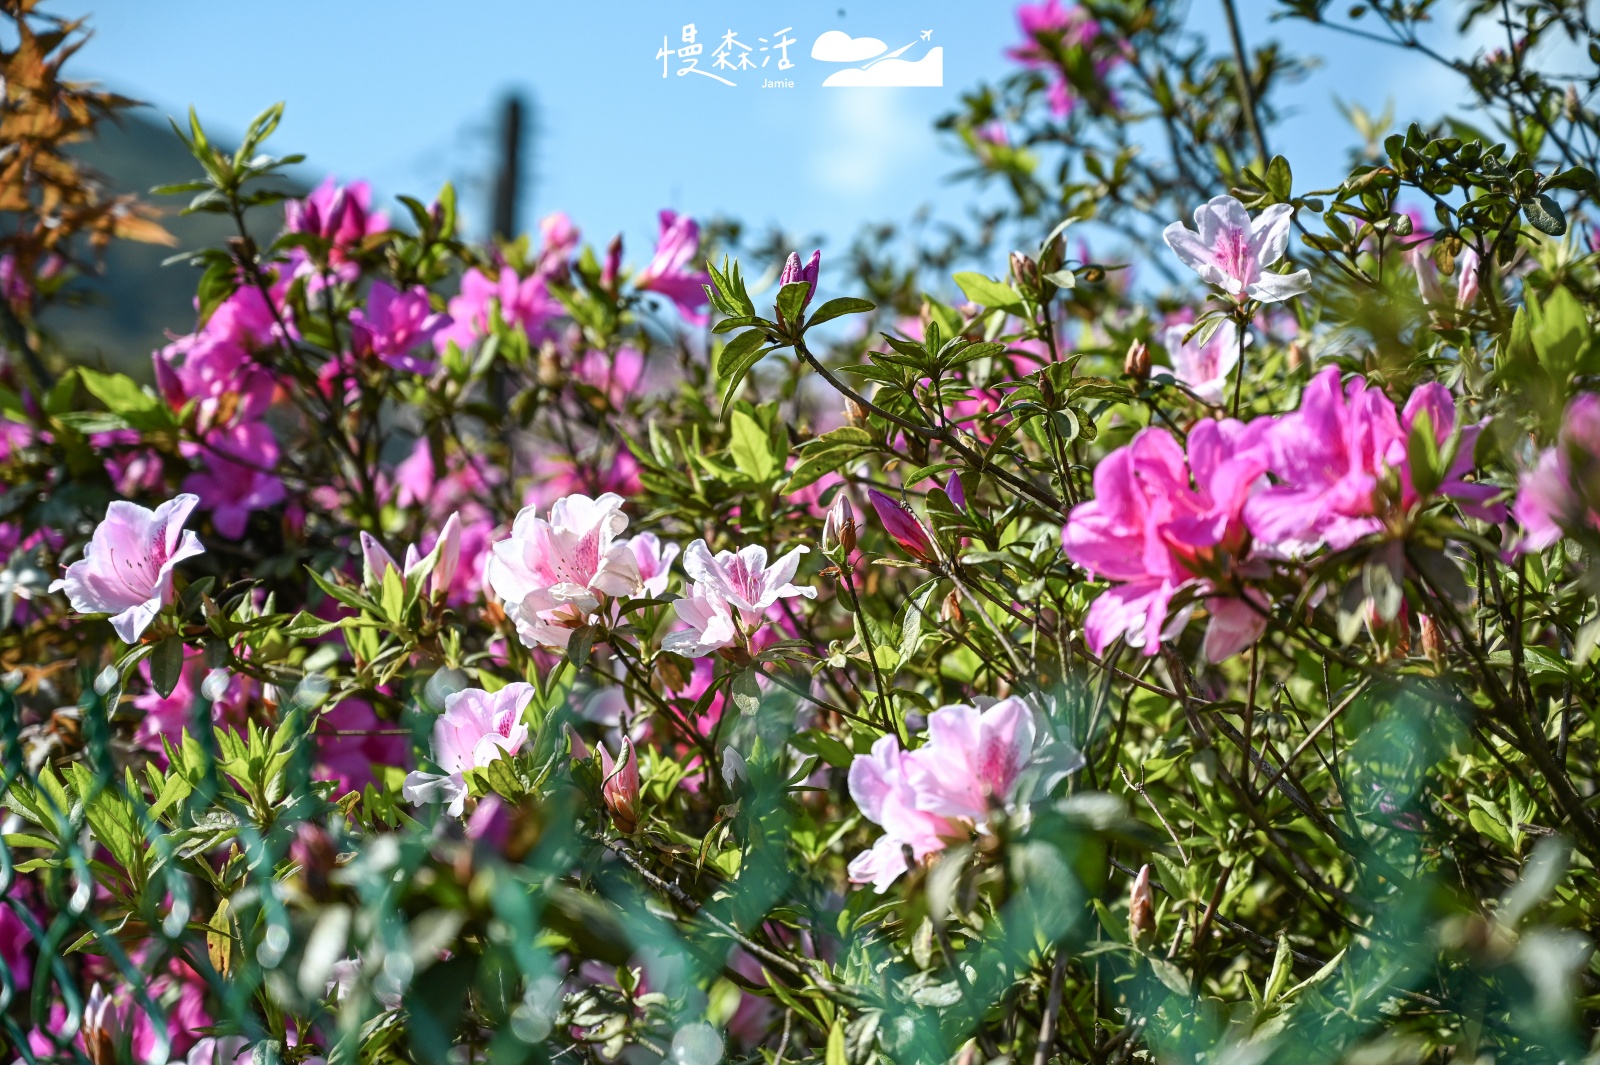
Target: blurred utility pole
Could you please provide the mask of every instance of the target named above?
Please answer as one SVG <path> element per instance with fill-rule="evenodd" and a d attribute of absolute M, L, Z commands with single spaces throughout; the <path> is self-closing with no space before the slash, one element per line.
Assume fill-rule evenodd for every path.
<path fill-rule="evenodd" d="M 512 239 L 518 233 L 518 217 L 519 197 L 523 163 L 524 105 L 520 95 L 514 91 L 505 100 L 502 108 L 493 199 L 492 236 L 503 239 Z"/>

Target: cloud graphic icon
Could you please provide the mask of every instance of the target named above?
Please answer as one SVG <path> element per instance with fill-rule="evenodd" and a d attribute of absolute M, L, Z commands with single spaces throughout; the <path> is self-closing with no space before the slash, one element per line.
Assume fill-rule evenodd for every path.
<path fill-rule="evenodd" d="M 828 62 L 859 62 L 871 59 L 883 53 L 887 47 L 883 41 L 872 37 L 853 38 L 842 30 L 828 30 L 818 37 L 811 49 L 811 58 Z"/>
<path fill-rule="evenodd" d="M 887 58 L 860 68 L 849 68 L 836 71 L 823 82 L 823 87 L 938 87 L 943 85 L 943 47 L 933 47 L 921 60 L 911 61 L 895 58 Z"/>

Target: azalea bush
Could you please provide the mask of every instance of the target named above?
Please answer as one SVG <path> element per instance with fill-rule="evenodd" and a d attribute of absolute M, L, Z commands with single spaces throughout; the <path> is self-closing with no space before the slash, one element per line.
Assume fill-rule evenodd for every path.
<path fill-rule="evenodd" d="M 1600 1055 L 1598 587 L 1586 564 L 1600 542 L 1600 232 L 1595 229 L 1599 37 L 1580 1 L 1468 4 L 1448 16 L 1507 29 L 1508 51 L 1445 58 L 1418 36 L 1441 4 L 1282 2 L 1275 11 L 1452 70 L 1463 109 L 1399 132 L 1359 111 L 1347 178 L 1310 190 L 1269 146 L 1303 62 L 1267 45 L 1220 51 L 1184 30 L 1179 4 L 1049 1 L 1020 8 L 1011 72 L 941 120 L 990 212 L 897 260 L 882 229 L 843 254 L 764 254 L 734 225 L 662 212 L 653 248 L 589 242 L 559 213 L 515 241 L 467 241 L 452 190 L 382 204 L 358 181 L 289 196 L 269 108 L 234 147 L 219 146 L 196 113 L 174 127 L 196 162 L 150 199 L 231 220 L 237 236 L 175 257 L 196 279 L 195 309 L 137 379 L 73 359 L 38 323 L 111 238 L 167 240 L 149 203 L 106 197 L 61 147 L 127 103 L 58 76 L 82 29 L 12 2 L 5 80 L 3 464 L 4 626 L 0 631 L 0 1053 L 21 1062 L 765 1062 L 1576 1062 Z"/>

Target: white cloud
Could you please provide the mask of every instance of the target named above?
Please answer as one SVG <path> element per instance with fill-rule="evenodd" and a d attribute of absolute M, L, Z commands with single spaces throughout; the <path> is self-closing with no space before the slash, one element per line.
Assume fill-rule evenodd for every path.
<path fill-rule="evenodd" d="M 835 72 L 824 81 L 824 87 L 937 87 L 943 85 L 943 47 L 934 47 L 920 60 L 885 59 L 862 68 L 848 68 Z"/>
<path fill-rule="evenodd" d="M 882 40 L 870 37 L 853 38 L 841 30 L 828 30 L 818 37 L 811 49 L 811 58 L 828 62 L 859 62 L 873 58 L 883 53 L 888 48 Z"/>

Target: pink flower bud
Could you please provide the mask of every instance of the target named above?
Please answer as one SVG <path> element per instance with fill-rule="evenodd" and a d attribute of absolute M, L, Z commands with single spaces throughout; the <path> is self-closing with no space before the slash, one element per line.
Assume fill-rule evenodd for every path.
<path fill-rule="evenodd" d="M 802 309 L 809 305 L 816 292 L 820 269 L 820 250 L 816 250 L 803 268 L 798 252 L 791 253 L 786 262 L 780 276 L 780 287 L 800 281 L 808 282 L 810 286 L 802 305 Z"/>
<path fill-rule="evenodd" d="M 603 265 L 600 283 L 602 288 L 609 292 L 615 292 L 617 279 L 620 269 L 623 251 L 623 237 L 619 234 L 614 236 L 608 245 L 605 261 Z"/>
<path fill-rule="evenodd" d="M 869 499 L 886 531 L 904 549 L 919 560 L 926 562 L 936 561 L 938 555 L 931 536 L 908 506 L 876 490 L 869 490 Z"/>
<path fill-rule="evenodd" d="M 835 500 L 826 517 L 822 533 L 822 552 L 828 555 L 841 554 L 847 557 L 856 547 L 856 526 L 852 506 L 847 495 L 841 492 Z"/>
<path fill-rule="evenodd" d="M 1154 929 L 1155 924 L 1153 916 L 1153 896 L 1150 883 L 1151 868 L 1147 863 L 1140 870 L 1131 888 L 1129 907 L 1129 928 L 1131 938 L 1137 942 L 1141 937 Z"/>
<path fill-rule="evenodd" d="M 945 487 L 946 495 L 958 510 L 966 511 L 967 507 L 963 484 L 960 479 L 959 471 L 952 471 Z"/>
<path fill-rule="evenodd" d="M 629 835 L 637 828 L 640 815 L 639 805 L 640 781 L 635 753 L 631 740 L 623 736 L 620 756 L 615 763 L 604 743 L 598 744 L 603 772 L 602 797 L 618 830 Z"/>
<path fill-rule="evenodd" d="M 326 896 L 328 888 L 328 878 L 336 863 L 336 852 L 332 839 L 323 827 L 311 822 L 304 822 L 298 826 L 294 840 L 290 844 L 289 856 L 300 868 L 307 892 L 314 898 L 320 899 Z"/>
<path fill-rule="evenodd" d="M 1127 375 L 1142 380 L 1148 377 L 1150 371 L 1151 363 L 1148 347 L 1143 341 L 1135 340 L 1130 346 L 1126 354 L 1124 370 Z"/>

